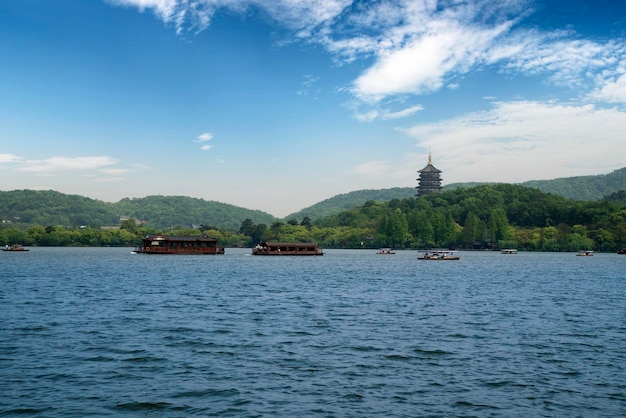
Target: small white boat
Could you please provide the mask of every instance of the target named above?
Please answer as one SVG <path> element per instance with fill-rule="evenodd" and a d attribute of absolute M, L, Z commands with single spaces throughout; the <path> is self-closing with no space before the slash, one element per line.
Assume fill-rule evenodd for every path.
<path fill-rule="evenodd" d="M 429 251 L 424 251 L 422 255 L 417 258 L 423 260 L 459 260 L 460 258 L 457 251 L 445 250 L 433 250 Z"/>
<path fill-rule="evenodd" d="M 516 249 L 502 249 L 501 252 L 501 254 L 517 254 L 518 250 Z"/>
<path fill-rule="evenodd" d="M 580 250 L 577 254 L 577 256 L 593 256 L 594 254 L 594 252 L 590 250 Z"/>
<path fill-rule="evenodd" d="M 25 248 L 22 245 L 18 244 L 14 244 L 10 246 L 8 245 L 6 245 L 3 249 L 2 247 L 2 251 L 9 252 L 26 252 L 30 250 Z"/>
<path fill-rule="evenodd" d="M 389 248 L 382 248 L 375 254 L 390 255 L 395 254 L 395 250 L 394 252 L 393 249 Z"/>

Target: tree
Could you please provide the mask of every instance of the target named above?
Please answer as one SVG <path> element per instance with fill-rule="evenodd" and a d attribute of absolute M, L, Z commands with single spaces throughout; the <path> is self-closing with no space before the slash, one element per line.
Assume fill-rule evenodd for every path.
<path fill-rule="evenodd" d="M 300 224 L 300 225 L 305 227 L 310 230 L 311 229 L 313 225 L 311 219 L 307 216 L 305 216 L 302 220 Z"/>

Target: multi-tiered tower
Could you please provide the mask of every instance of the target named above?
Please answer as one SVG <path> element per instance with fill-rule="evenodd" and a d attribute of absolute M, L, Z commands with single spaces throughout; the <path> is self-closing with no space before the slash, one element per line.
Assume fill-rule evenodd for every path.
<path fill-rule="evenodd" d="M 432 157 L 429 151 L 428 165 L 421 170 L 418 170 L 419 176 L 418 181 L 417 192 L 416 196 L 420 197 L 431 193 L 437 193 L 441 192 L 441 180 L 440 176 L 441 170 L 436 169 L 432 164 Z"/>

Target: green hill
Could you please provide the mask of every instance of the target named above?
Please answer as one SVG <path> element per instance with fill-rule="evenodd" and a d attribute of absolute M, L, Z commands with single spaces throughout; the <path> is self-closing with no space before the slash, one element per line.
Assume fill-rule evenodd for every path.
<path fill-rule="evenodd" d="M 604 175 L 582 176 L 549 180 L 538 180 L 523 182 L 518 185 L 537 189 L 543 192 L 576 200 L 587 201 L 596 201 L 626 188 L 626 167 Z M 307 216 L 312 219 L 318 219 L 363 205 L 368 200 L 384 202 L 396 199 L 402 199 L 415 196 L 416 190 L 413 186 L 412 187 L 398 188 L 374 190 L 362 190 L 338 195 L 301 210 L 286 217 L 286 219 L 301 219 Z M 444 190 L 473 187 L 488 184 L 483 182 L 473 182 L 471 183 L 455 183 L 444 186 Z"/>
<path fill-rule="evenodd" d="M 14 191 L 0 192 L 0 217 L 4 223 L 27 224 L 37 224 L 45 226 L 55 226 L 59 225 L 76 227 L 84 225 L 88 226 L 115 225 L 119 224 L 119 214 L 113 205 L 100 201 L 77 195 L 70 195 L 50 190 L 41 191 L 31 190 L 16 190 Z"/>
<path fill-rule="evenodd" d="M 149 196 L 144 198 L 124 199 L 114 204 L 117 212 L 134 218 L 147 221 L 150 226 L 160 229 L 178 225 L 187 226 L 204 224 L 232 230 L 238 230 L 245 219 L 250 219 L 256 223 L 270 224 L 278 219 L 273 216 L 259 210 L 252 210 L 214 201 L 208 201 L 201 199 L 182 196 Z"/>
<path fill-rule="evenodd" d="M 22 224 L 37 224 L 45 226 L 55 226 L 60 225 L 69 227 L 88 226 L 105 226 L 118 225 L 122 216 L 126 216 L 146 221 L 148 226 L 158 229 L 164 229 L 176 226 L 188 227 L 203 224 L 233 230 L 237 230 L 245 219 L 251 219 L 257 223 L 270 224 L 277 219 L 270 214 L 257 210 L 252 210 L 218 202 L 181 196 L 154 196 L 132 199 L 124 199 L 116 203 L 109 203 L 76 195 L 69 195 L 54 191 L 17 190 L 13 191 L 0 192 L 0 217 L 5 223 Z"/>
<path fill-rule="evenodd" d="M 265 212 L 243 208 L 228 204 L 183 196 L 152 196 L 141 198 L 127 198 L 115 203 L 109 203 L 81 196 L 64 194 L 56 191 L 15 190 L 0 193 L 0 220 L 17 224 L 61 225 L 72 227 L 118 225 L 121 215 L 146 221 L 149 227 L 164 229 L 176 226 L 188 227 L 203 224 L 237 231 L 244 220 L 249 219 L 256 224 L 271 224 L 278 219 Z M 605 198 L 616 202 L 623 201 L 626 188 L 626 167 L 605 175 L 585 176 L 525 182 L 518 185 L 534 188 L 544 192 L 576 200 L 596 201 Z M 285 217 L 289 219 L 301 220 L 305 217 L 320 219 L 363 205 L 366 201 L 387 202 L 416 196 L 414 187 L 374 190 L 361 190 L 335 196 Z M 474 187 L 486 183 L 457 183 L 444 186 L 445 190 Z"/>
<path fill-rule="evenodd" d="M 342 211 L 357 207 L 370 200 L 384 202 L 396 199 L 402 199 L 415 196 L 416 188 L 390 188 L 392 189 L 368 190 L 363 190 L 355 191 L 344 194 L 337 195 L 287 216 L 286 219 L 293 219 L 300 220 L 307 216 L 312 219 L 317 219 L 336 214 Z"/>

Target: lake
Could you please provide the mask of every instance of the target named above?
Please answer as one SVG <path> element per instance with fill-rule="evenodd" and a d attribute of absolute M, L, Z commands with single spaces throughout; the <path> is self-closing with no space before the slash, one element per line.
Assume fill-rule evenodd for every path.
<path fill-rule="evenodd" d="M 415 251 L 399 251 L 394 255 L 376 255 L 376 250 L 326 250 L 324 257 L 254 257 L 248 249 L 227 249 L 224 256 L 156 256 L 131 254 L 131 248 L 32 248 L 28 253 L 0 253 L 0 415 L 51 417 L 118 416 L 165 417 L 209 416 L 264 417 L 361 417 L 474 416 L 483 417 L 626 416 L 626 256 L 611 253 L 579 258 L 573 253 L 524 253 L 505 255 L 494 252 L 462 252 L 460 261 L 420 261 Z"/>

